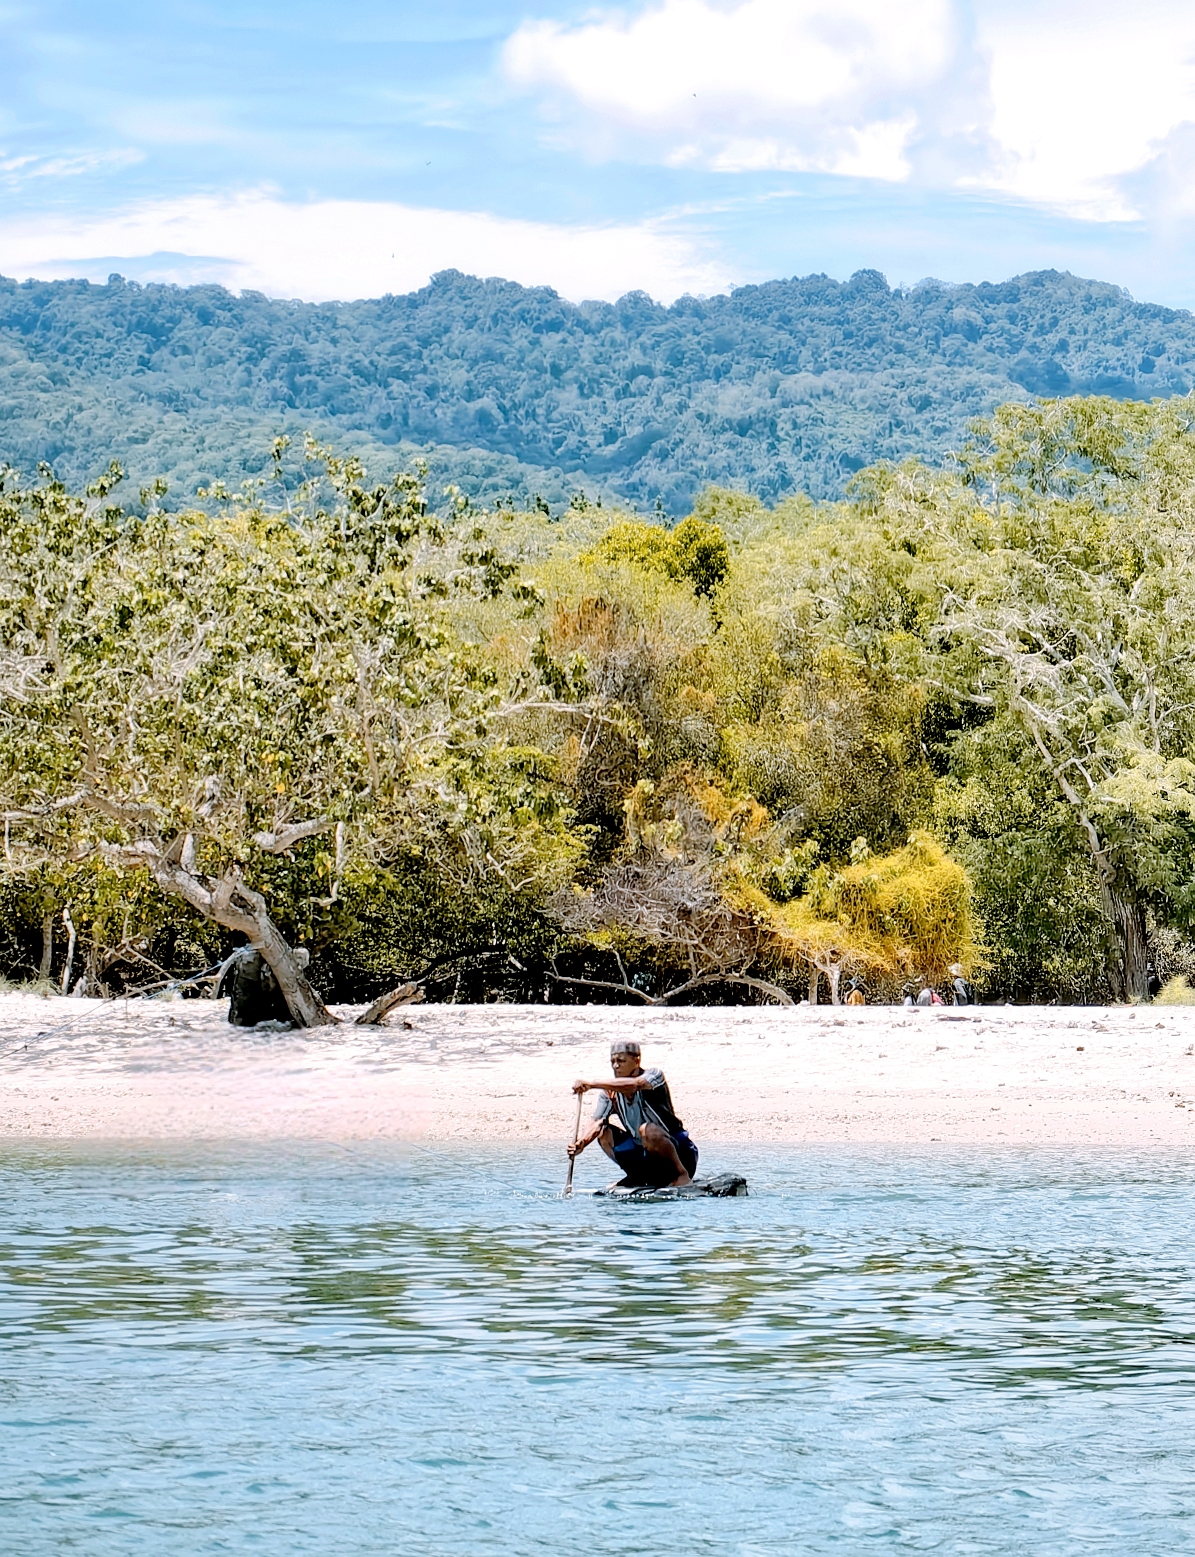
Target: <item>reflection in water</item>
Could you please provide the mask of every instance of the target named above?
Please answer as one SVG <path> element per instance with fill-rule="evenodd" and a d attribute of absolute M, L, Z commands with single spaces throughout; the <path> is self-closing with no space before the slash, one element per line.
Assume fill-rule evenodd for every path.
<path fill-rule="evenodd" d="M 643 1206 L 557 1196 L 558 1156 L 446 1156 L 322 1147 L 174 1152 L 9 1150 L 1 1160 L 0 1327 L 6 1351 L 0 1387 L 0 1538 L 21 1553 L 384 1552 L 451 1554 L 616 1553 L 660 1548 L 744 1555 L 921 1549 L 965 1553 L 1151 1553 L 1186 1550 L 1195 1292 L 1187 1235 L 1195 1202 L 1183 1169 L 1156 1157 L 801 1151 L 734 1154 L 753 1180 L 751 1199 Z"/>

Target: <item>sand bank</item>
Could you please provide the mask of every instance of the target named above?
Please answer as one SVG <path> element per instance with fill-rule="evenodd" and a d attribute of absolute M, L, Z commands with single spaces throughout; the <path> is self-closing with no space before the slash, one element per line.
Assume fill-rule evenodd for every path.
<path fill-rule="evenodd" d="M 604 1007 L 440 1005 L 410 1008 L 385 1028 L 339 1027 L 307 1032 L 243 1032 L 226 1024 L 226 1001 L 95 1002 L 12 995 L 0 997 L 0 1137 L 29 1140 L 306 1138 L 339 1140 L 558 1141 L 570 1136 L 575 1110 L 569 1088 L 575 1076 L 603 1076 L 610 1037 L 632 1034 L 642 1041 L 646 1060 L 665 1067 L 678 1107 L 697 1142 L 1175 1145 L 1195 1143 L 1195 1011 L 1178 1008 L 972 1008 L 968 1011 L 822 1007 L 650 1010 Z"/>

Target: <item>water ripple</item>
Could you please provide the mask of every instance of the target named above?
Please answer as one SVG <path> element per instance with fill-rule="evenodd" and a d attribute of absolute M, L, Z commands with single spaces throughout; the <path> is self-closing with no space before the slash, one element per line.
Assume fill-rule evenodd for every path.
<path fill-rule="evenodd" d="M 6 1217 L 0 1232 L 1 1432 L 0 1529 L 22 1553 L 253 1550 L 264 1552 L 602 1553 L 666 1541 L 694 1552 L 773 1553 L 873 1550 L 1143 1554 L 1186 1550 L 1193 1540 L 1185 1501 L 1195 1354 L 1195 1269 L 1186 1238 L 1195 1204 L 1185 1165 L 1147 1156 L 802 1152 L 740 1154 L 754 1185 L 750 1200 L 635 1206 L 557 1195 L 557 1158 L 305 1149 L 63 1152 L 25 1146 L 0 1156 Z"/>

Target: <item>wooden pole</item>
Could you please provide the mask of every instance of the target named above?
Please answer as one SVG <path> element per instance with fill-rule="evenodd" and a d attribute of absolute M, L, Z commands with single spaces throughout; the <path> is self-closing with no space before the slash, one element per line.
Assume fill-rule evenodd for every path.
<path fill-rule="evenodd" d="M 577 1106 L 573 1142 L 574 1146 L 579 1138 L 581 1118 L 584 1094 L 578 1091 L 577 1096 Z M 566 1183 L 563 1193 L 565 1198 L 571 1197 L 576 1156 L 570 1156 Z"/>

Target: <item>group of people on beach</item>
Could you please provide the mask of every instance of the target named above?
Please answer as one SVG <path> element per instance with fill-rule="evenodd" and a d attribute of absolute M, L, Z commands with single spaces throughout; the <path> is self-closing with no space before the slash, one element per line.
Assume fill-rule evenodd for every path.
<path fill-rule="evenodd" d="M 937 988 L 923 979 L 903 985 L 901 996 L 901 1002 L 904 1007 L 943 1005 L 950 1003 L 956 1006 L 963 1006 L 975 1003 L 974 990 L 966 979 L 963 967 L 956 963 L 948 969 L 951 981 L 948 987 L 950 998 L 949 1003 Z M 851 979 L 845 1003 L 852 1006 L 866 1005 L 867 1001 L 860 979 Z"/>
<path fill-rule="evenodd" d="M 907 984 L 902 991 L 902 1005 L 907 1006 L 927 1006 L 951 1003 L 956 1006 L 963 1006 L 975 1003 L 973 988 L 966 979 L 962 965 L 954 964 L 948 970 L 951 980 L 948 988 L 951 998 L 949 1003 L 937 989 L 921 979 L 917 984 Z"/>

